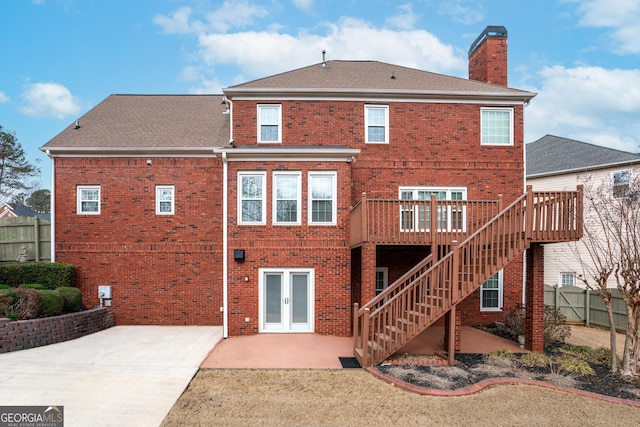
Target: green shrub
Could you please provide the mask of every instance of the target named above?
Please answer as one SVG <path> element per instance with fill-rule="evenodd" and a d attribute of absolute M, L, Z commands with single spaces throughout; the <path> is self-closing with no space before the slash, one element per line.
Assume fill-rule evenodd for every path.
<path fill-rule="evenodd" d="M 61 287 L 55 290 L 62 296 L 64 301 L 63 312 L 66 313 L 71 313 L 81 311 L 83 307 L 82 304 L 82 294 L 80 290 L 76 288 L 70 287 Z"/>
<path fill-rule="evenodd" d="M 64 307 L 64 297 L 58 292 L 54 290 L 43 290 L 39 291 L 41 297 L 41 301 L 39 315 L 43 317 L 50 316 L 54 316 L 62 314 Z"/>
<path fill-rule="evenodd" d="M 580 375 L 595 375 L 595 372 L 587 362 L 575 358 L 570 356 L 562 356 L 556 360 L 556 363 L 559 364 L 562 369 L 567 372 L 576 373 Z"/>
<path fill-rule="evenodd" d="M 0 282 L 15 287 L 22 284 L 29 283 L 40 283 L 47 289 L 54 289 L 64 286 L 73 286 L 75 281 L 75 268 L 72 264 L 58 263 L 31 263 L 27 264 L 16 264 L 0 265 Z"/>
<path fill-rule="evenodd" d="M 549 357 L 543 354 L 537 353 L 526 353 L 520 357 L 520 362 L 528 366 L 537 367 L 541 367 L 548 366 L 550 362 Z"/>
<path fill-rule="evenodd" d="M 13 288 L 9 285 L 4 284 L 0 284 L 0 290 L 7 289 L 11 289 Z"/>
<path fill-rule="evenodd" d="M 22 284 L 17 288 L 28 288 L 30 289 L 43 290 L 47 288 L 41 284 L 33 283 L 35 284 Z"/>

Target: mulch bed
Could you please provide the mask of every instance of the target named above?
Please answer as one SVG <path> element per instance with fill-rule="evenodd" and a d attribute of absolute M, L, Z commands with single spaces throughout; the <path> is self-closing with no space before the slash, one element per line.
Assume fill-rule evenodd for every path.
<path fill-rule="evenodd" d="M 408 358 L 404 363 L 390 364 L 381 364 L 376 368 L 382 373 L 416 386 L 434 389 L 453 390 L 467 387 L 485 379 L 507 377 L 529 379 L 547 382 L 562 387 L 569 387 L 604 395 L 633 401 L 640 402 L 640 378 L 629 380 L 617 374 L 611 374 L 608 365 L 589 363 L 596 375 L 579 375 L 575 373 L 567 372 L 552 366 L 533 367 L 521 362 L 520 358 L 525 354 L 514 354 L 512 359 L 492 357 L 482 354 L 455 354 L 456 363 L 454 367 L 412 363 Z M 546 355 L 553 356 L 558 355 L 557 349 L 549 349 Z"/>

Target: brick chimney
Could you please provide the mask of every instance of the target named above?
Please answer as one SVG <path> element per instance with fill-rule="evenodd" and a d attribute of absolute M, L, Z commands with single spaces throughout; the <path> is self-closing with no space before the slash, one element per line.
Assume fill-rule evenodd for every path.
<path fill-rule="evenodd" d="M 469 79 L 504 86 L 508 86 L 507 70 L 507 29 L 503 26 L 487 26 L 484 31 L 480 34 L 470 47 L 468 57 L 469 65 Z"/>

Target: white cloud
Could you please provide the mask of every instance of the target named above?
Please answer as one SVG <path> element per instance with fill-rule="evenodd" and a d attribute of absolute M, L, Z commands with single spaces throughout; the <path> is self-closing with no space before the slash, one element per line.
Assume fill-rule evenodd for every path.
<path fill-rule="evenodd" d="M 439 14 L 450 16 L 453 21 L 466 25 L 472 25 L 484 19 L 484 12 L 482 6 L 475 1 L 471 2 L 468 0 L 446 0 L 441 2 L 438 8 Z"/>
<path fill-rule="evenodd" d="M 612 47 L 612 51 L 622 54 L 636 54 L 640 53 L 640 44 L 637 42 L 640 38 L 640 3 L 636 0 L 587 0 L 581 2 L 578 8 L 578 13 L 581 17 L 579 23 L 580 25 L 584 26 L 610 29 L 610 36 L 615 43 Z"/>
<path fill-rule="evenodd" d="M 254 24 L 256 18 L 265 18 L 268 14 L 268 10 L 261 6 L 254 5 L 246 1 L 225 1 L 220 8 L 212 12 L 204 13 L 204 20 L 197 19 L 193 17 L 195 11 L 190 7 L 182 7 L 176 10 L 168 16 L 164 15 L 158 15 L 154 18 L 153 22 L 163 28 L 166 33 L 172 34 L 202 33 L 211 31 L 222 32 L 224 33 L 233 28 L 244 28 L 250 25 Z"/>
<path fill-rule="evenodd" d="M 390 17 L 385 21 L 391 26 L 403 30 L 409 30 L 414 28 L 419 18 L 419 16 L 414 13 L 413 10 L 412 4 L 408 3 L 398 7 L 398 11 L 396 15 Z"/>
<path fill-rule="evenodd" d="M 0 104 L 8 103 L 10 100 L 10 99 L 6 94 L 5 96 L 4 92 L 0 91 Z"/>
<path fill-rule="evenodd" d="M 293 3 L 296 8 L 303 10 L 309 10 L 313 7 L 314 0 L 293 0 Z"/>
<path fill-rule="evenodd" d="M 543 68 L 539 74 L 542 81 L 541 87 L 536 90 L 539 94 L 525 111 L 526 125 L 525 141 L 530 142 L 546 134 L 553 134 L 631 152 L 640 152 L 640 123 L 637 119 L 640 115 L 640 70 L 607 69 L 599 67 L 583 67 L 567 68 L 559 66 Z"/>
<path fill-rule="evenodd" d="M 439 72 L 455 72 L 459 74 L 466 74 L 467 63 L 463 53 L 448 45 L 444 44 L 431 34 L 423 30 L 412 30 L 398 31 L 374 27 L 364 21 L 351 18 L 344 18 L 334 24 L 326 24 L 327 31 L 325 35 L 317 35 L 304 32 L 294 35 L 272 32 L 243 32 L 231 34 L 208 34 L 200 36 L 201 56 L 206 65 L 234 65 L 239 67 L 242 73 L 251 78 L 260 77 L 320 62 L 322 49 L 327 50 L 327 59 L 370 59 Z"/>
<path fill-rule="evenodd" d="M 22 96 L 24 104 L 20 109 L 25 115 L 35 117 L 63 119 L 70 115 L 78 114 L 81 108 L 78 101 L 65 86 L 55 83 L 33 83 L 28 85 Z"/>

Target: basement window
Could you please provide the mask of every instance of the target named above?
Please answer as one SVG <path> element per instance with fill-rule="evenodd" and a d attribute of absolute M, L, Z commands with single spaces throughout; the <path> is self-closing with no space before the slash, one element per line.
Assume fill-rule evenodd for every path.
<path fill-rule="evenodd" d="M 503 303 L 503 270 L 502 270 L 491 277 L 482 285 L 480 290 L 481 294 L 481 311 L 501 311 Z"/>

